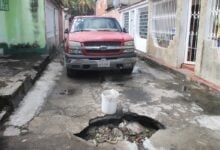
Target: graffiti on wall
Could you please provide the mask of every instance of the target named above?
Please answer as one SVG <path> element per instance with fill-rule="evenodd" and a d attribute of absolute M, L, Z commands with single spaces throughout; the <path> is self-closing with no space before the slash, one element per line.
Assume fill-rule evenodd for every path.
<path fill-rule="evenodd" d="M 0 11 L 9 11 L 9 0 L 0 0 Z"/>

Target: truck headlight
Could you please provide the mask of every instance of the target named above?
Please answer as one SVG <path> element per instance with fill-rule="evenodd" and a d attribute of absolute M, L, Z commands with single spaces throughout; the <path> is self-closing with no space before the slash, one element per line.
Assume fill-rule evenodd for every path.
<path fill-rule="evenodd" d="M 124 46 L 134 46 L 134 41 L 128 41 L 124 43 Z"/>
<path fill-rule="evenodd" d="M 124 43 L 125 48 L 123 52 L 126 53 L 130 53 L 134 52 L 135 47 L 134 46 L 134 41 L 128 41 Z"/>
<path fill-rule="evenodd" d="M 81 43 L 80 42 L 76 42 L 70 41 L 69 44 L 70 53 L 75 54 L 82 54 L 81 49 Z"/>

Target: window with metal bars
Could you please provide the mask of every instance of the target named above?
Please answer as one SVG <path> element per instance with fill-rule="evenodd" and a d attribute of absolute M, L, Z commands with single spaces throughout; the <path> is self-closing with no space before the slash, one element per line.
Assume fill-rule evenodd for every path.
<path fill-rule="evenodd" d="M 166 48 L 168 47 L 171 40 L 173 40 L 173 38 L 176 33 L 176 26 L 175 22 L 176 18 L 176 0 L 158 0 L 153 2 L 152 27 L 153 38 L 155 43 L 157 46 Z"/>
<path fill-rule="evenodd" d="M 211 11 L 209 11 L 210 13 L 210 20 L 209 33 L 208 38 L 212 40 L 212 43 L 214 48 L 218 48 L 217 51 L 218 56 L 220 59 L 220 0 L 212 0 L 211 3 Z"/>
<path fill-rule="evenodd" d="M 123 23 L 124 27 L 128 33 L 129 31 L 129 12 L 125 12 L 123 15 Z"/>
<path fill-rule="evenodd" d="M 211 5 L 210 17 L 210 21 L 209 36 L 208 34 L 209 38 L 210 39 L 213 41 L 213 47 L 220 47 L 220 0 L 212 0 Z"/>
<path fill-rule="evenodd" d="M 9 11 L 9 0 L 0 0 L 0 11 Z"/>
<path fill-rule="evenodd" d="M 147 39 L 147 36 L 148 32 L 147 34 L 148 28 L 148 7 L 143 7 L 145 8 L 140 8 L 139 11 L 139 34 L 141 38 Z"/>
<path fill-rule="evenodd" d="M 192 0 L 191 9 L 191 15 L 189 19 L 190 19 L 189 25 L 188 36 L 188 44 L 187 61 L 189 62 L 193 62 L 193 64 L 196 60 L 196 58 L 198 43 L 198 35 L 200 19 L 201 2 L 201 0 Z"/>

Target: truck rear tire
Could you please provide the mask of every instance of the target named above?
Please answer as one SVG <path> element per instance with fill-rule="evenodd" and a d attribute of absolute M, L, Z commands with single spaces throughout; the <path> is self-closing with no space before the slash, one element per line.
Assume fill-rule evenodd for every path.
<path fill-rule="evenodd" d="M 66 70 L 67 76 L 71 78 L 71 77 L 75 77 L 77 73 L 75 70 L 69 69 L 67 68 Z"/>

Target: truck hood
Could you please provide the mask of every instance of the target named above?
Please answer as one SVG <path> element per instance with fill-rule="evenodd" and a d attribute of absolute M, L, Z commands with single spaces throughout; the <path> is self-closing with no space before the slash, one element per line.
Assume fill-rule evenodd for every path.
<path fill-rule="evenodd" d="M 70 33 L 69 36 L 69 40 L 72 41 L 82 42 L 91 41 L 121 41 L 121 42 L 133 40 L 133 39 L 129 34 L 122 32 L 117 32 L 101 31 L 91 31 L 87 32 L 78 32 Z"/>

